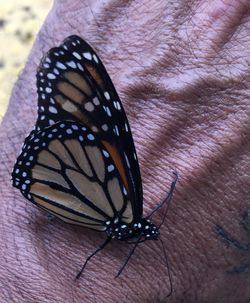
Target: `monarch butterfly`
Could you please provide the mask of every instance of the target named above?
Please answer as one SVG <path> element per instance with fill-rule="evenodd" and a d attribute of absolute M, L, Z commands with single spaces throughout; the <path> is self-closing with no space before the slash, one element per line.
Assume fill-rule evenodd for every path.
<path fill-rule="evenodd" d="M 142 185 L 138 161 L 132 136 L 127 118 L 119 97 L 105 68 L 94 50 L 84 41 L 76 35 L 66 38 L 60 46 L 52 49 L 43 58 L 37 71 L 38 117 L 35 128 L 25 140 L 21 153 L 18 157 L 12 173 L 13 185 L 19 189 L 25 198 L 66 222 L 105 232 L 107 237 L 104 243 L 92 254 L 87 258 L 81 270 L 76 277 L 79 278 L 89 259 L 102 249 L 113 239 L 131 242 L 135 244 L 129 256 L 117 275 L 120 274 L 138 244 L 146 240 L 155 240 L 159 238 L 159 230 L 161 223 L 158 227 L 150 221 L 151 216 L 161 207 L 171 199 L 177 180 L 177 174 L 167 198 L 146 217 L 142 217 L 143 208 Z"/>

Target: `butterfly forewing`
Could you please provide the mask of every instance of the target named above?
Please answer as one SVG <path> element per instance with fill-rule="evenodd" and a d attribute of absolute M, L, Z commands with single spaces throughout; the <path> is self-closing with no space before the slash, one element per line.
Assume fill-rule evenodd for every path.
<path fill-rule="evenodd" d="M 24 196 L 36 204 L 52 213 L 67 222 L 81 225 L 98 230 L 106 230 L 105 222 L 109 221 L 120 215 L 124 223 L 131 223 L 133 219 L 132 207 L 122 180 L 109 152 L 94 133 L 85 125 L 79 123 L 68 121 L 56 123 L 52 126 L 39 131 L 26 142 L 22 151 L 18 158 L 12 175 L 14 186 L 20 189 Z"/>
<path fill-rule="evenodd" d="M 139 218 L 142 214 L 142 191 L 141 180 L 138 162 L 130 128 L 123 108 L 121 102 L 109 76 L 100 59 L 94 51 L 87 43 L 77 36 L 70 36 L 64 41 L 60 47 L 51 49 L 42 61 L 37 73 L 38 99 L 38 104 L 39 112 L 36 129 L 39 130 L 61 120 L 71 120 L 84 123 L 97 135 L 110 153 L 122 178 L 129 195 L 132 205 L 134 216 Z"/>

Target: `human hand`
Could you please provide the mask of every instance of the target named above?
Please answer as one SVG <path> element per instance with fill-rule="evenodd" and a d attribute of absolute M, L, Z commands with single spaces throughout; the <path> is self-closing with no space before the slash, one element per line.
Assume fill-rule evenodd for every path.
<path fill-rule="evenodd" d="M 0 232 L 1 236 L 0 289 L 0 302 L 212 302 L 247 302 L 250 296 L 247 273 L 249 269 L 249 247 L 247 235 L 249 231 L 249 163 L 249 85 L 250 81 L 249 66 L 249 1 L 207 1 L 191 3 L 181 0 L 173 2 L 161 1 L 128 2 L 120 0 L 117 5 L 110 1 L 56 1 L 38 36 L 22 74 L 14 87 L 9 108 L 0 129 L 1 147 L 1 190 L 2 194 Z M 18 152 L 26 135 L 34 125 L 36 117 L 36 70 L 42 56 L 52 47 L 59 45 L 63 39 L 72 34 L 77 34 L 90 43 L 104 63 L 122 100 L 131 126 L 139 157 L 144 188 L 145 214 L 154 208 L 166 194 L 172 177 L 172 171 L 176 170 L 180 177 L 166 222 L 161 229 L 161 237 L 167 249 L 174 291 L 171 297 L 164 299 L 169 291 L 169 283 L 166 269 L 160 258 L 163 253 L 161 247 L 147 242 L 139 247 L 121 277 L 117 279 L 113 278 L 128 254 L 129 247 L 124 243 L 112 243 L 89 264 L 80 280 L 74 283 L 74 278 L 85 259 L 104 239 L 104 235 L 85 229 L 70 226 L 58 221 L 49 222 L 43 212 L 24 199 L 10 184 L 10 174 Z M 161 212 L 154 216 L 154 222 L 160 222 Z M 226 247 L 222 240 L 228 242 Z"/>

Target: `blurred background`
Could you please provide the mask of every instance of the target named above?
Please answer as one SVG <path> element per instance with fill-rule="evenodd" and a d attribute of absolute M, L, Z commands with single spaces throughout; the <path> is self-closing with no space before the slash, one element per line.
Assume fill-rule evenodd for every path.
<path fill-rule="evenodd" d="M 0 3 L 0 123 L 6 111 L 12 88 L 26 62 L 26 59 L 32 46 L 34 39 L 49 11 L 53 0 L 1 0 Z"/>

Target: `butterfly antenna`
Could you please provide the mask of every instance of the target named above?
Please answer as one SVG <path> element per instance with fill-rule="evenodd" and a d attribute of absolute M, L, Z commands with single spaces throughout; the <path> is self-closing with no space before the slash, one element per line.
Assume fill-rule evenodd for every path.
<path fill-rule="evenodd" d="M 89 1 L 87 1 L 88 3 L 89 8 L 97 25 L 99 28 L 101 27 L 96 18 L 93 12 L 91 5 Z"/>
<path fill-rule="evenodd" d="M 153 214 L 166 203 L 167 203 L 167 205 L 162 222 L 160 224 L 158 227 L 159 229 L 164 222 L 170 205 L 176 185 L 178 178 L 178 174 L 175 172 L 173 172 L 173 173 L 175 177 L 174 181 L 172 182 L 170 190 L 166 198 L 154 209 L 151 212 L 146 218 L 148 219 L 148 218 L 152 217 Z"/>
<path fill-rule="evenodd" d="M 108 237 L 103 244 L 99 246 L 99 248 L 94 251 L 90 256 L 88 256 L 80 271 L 77 275 L 75 279 L 75 280 L 79 279 L 83 272 L 89 260 L 100 251 L 110 242 L 111 238 L 112 237 Z"/>
<path fill-rule="evenodd" d="M 131 250 L 126 260 L 123 265 L 120 269 L 117 275 L 116 274 L 116 278 L 119 277 L 123 270 L 127 264 L 129 260 L 133 254 L 136 248 L 140 242 L 140 240 L 142 236 L 140 236 Z"/>
<path fill-rule="evenodd" d="M 173 291 L 173 287 L 172 283 L 171 272 L 169 266 L 167 254 L 162 240 L 160 237 L 159 239 L 162 245 L 162 249 L 164 254 L 165 259 L 167 268 L 168 269 L 168 273 L 170 284 L 170 290 L 168 294 L 165 298 L 169 297 L 169 295 L 170 297 Z"/>

